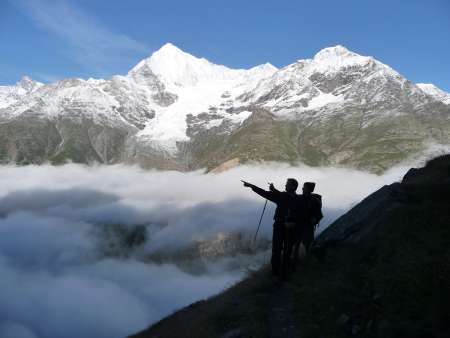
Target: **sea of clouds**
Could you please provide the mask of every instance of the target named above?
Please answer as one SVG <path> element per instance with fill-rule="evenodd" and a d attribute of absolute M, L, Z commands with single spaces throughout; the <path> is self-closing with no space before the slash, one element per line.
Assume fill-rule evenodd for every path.
<path fill-rule="evenodd" d="M 330 168 L 294 167 L 280 164 L 252 166 L 241 166 L 219 174 L 205 174 L 201 172 L 182 173 L 173 171 L 145 171 L 140 168 L 120 165 L 91 167 L 70 164 L 62 166 L 1 166 L 0 172 L 0 338 L 106 338 L 123 337 L 143 329 L 163 317 L 188 304 L 215 294 L 239 281 L 247 272 L 242 269 L 231 269 L 220 261 L 210 263 L 209 267 L 201 273 L 192 273 L 170 262 L 152 262 L 144 258 L 155 253 L 172 252 L 187 248 L 195 242 L 214 238 L 218 233 L 240 232 L 253 235 L 265 201 L 240 183 L 241 178 L 265 188 L 270 181 L 282 191 L 287 177 L 317 182 L 316 192 L 323 195 L 324 217 L 319 231 L 367 195 L 384 185 L 397 181 L 406 173 L 406 167 L 397 167 L 380 176 L 358 171 Z M 126 256 L 105 255 L 101 248 L 99 225 L 108 226 L 121 225 L 127 227 L 144 224 L 149 235 L 144 243 Z M 260 229 L 260 238 L 270 239 L 273 209 L 270 202 Z"/>

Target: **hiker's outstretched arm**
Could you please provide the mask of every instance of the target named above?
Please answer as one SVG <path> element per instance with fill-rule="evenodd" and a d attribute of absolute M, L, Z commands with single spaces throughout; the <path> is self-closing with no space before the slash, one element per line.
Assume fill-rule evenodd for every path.
<path fill-rule="evenodd" d="M 275 203 L 278 203 L 279 199 L 277 198 L 278 196 L 279 195 L 271 191 L 267 191 L 263 189 L 253 185 L 251 188 L 254 192 L 263 197 Z"/>
<path fill-rule="evenodd" d="M 245 188 L 246 187 L 250 187 L 254 192 L 263 197 L 275 203 L 277 203 L 279 199 L 277 198 L 278 196 L 278 194 L 274 192 L 270 191 L 266 191 L 263 189 L 255 185 L 245 181 L 240 180 L 243 182 Z"/>

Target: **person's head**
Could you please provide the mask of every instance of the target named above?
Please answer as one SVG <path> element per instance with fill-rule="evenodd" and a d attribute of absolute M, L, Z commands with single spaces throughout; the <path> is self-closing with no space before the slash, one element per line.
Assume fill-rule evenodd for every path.
<path fill-rule="evenodd" d="M 296 191 L 298 186 L 298 182 L 297 180 L 292 178 L 288 178 L 286 182 L 285 188 L 286 192 L 292 192 L 292 193 Z"/>
<path fill-rule="evenodd" d="M 303 194 L 308 195 L 312 193 L 314 191 L 315 187 L 315 183 L 313 182 L 305 182 L 303 185 L 302 192 L 303 190 Z"/>

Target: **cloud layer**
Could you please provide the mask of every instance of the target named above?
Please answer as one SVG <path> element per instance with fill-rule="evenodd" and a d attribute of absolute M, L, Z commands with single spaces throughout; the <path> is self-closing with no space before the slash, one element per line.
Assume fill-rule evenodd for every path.
<path fill-rule="evenodd" d="M 373 191 L 400 178 L 405 172 L 404 168 L 394 169 L 382 176 L 340 169 L 279 166 L 244 166 L 219 174 L 213 174 L 145 171 L 136 167 L 118 166 L 87 167 L 78 165 L 57 166 L 0 167 L 0 290 L 0 338 L 122 337 L 142 329 L 178 308 L 221 291 L 244 276 L 243 266 L 252 262 L 249 257 L 239 256 L 206 261 L 206 269 L 193 271 L 165 260 L 157 262 L 148 258 L 166 253 L 187 250 L 200 241 L 214 240 L 219 234 L 234 233 L 246 234 L 250 239 L 254 232 L 264 203 L 262 199 L 241 185 L 241 178 L 266 188 L 269 181 L 282 188 L 287 177 L 317 182 L 317 192 L 323 195 L 325 217 L 322 228 L 351 206 Z M 129 250 L 125 256 L 105 254 L 104 248 L 109 245 L 107 235 L 102 229 L 113 229 L 117 225 L 128 228 L 138 225 L 145 227 L 147 234 L 145 243 Z M 271 205 L 266 213 L 261 226 L 260 238 L 270 239 L 273 210 Z M 194 255 L 193 260 L 205 260 Z"/>

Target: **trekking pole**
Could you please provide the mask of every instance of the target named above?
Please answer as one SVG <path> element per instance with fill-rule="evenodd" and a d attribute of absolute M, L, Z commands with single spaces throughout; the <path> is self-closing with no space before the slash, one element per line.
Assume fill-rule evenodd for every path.
<path fill-rule="evenodd" d="M 259 222 L 254 238 L 253 242 L 257 241 L 256 240 L 257 235 L 260 227 L 263 216 L 267 205 L 267 201 L 269 200 L 266 199 L 263 210 L 262 211 L 261 216 L 259 220 Z"/>

